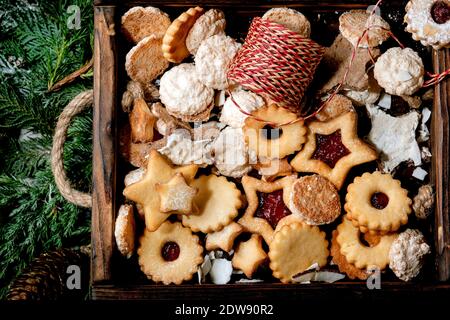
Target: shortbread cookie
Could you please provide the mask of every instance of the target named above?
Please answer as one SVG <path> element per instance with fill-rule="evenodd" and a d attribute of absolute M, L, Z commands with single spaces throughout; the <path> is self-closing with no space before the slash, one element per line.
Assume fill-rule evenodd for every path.
<path fill-rule="evenodd" d="M 400 96 L 403 95 L 412 95 L 423 86 L 425 72 L 422 60 L 416 52 L 410 48 L 405 48 L 395 47 L 389 49 L 379 57 L 375 64 L 374 71 L 374 76 L 378 83 L 387 93 Z"/>
<path fill-rule="evenodd" d="M 228 88 L 228 83 L 226 74 L 229 65 L 241 46 L 241 44 L 236 42 L 233 38 L 229 37 L 224 34 L 218 34 L 205 39 L 200 45 L 195 56 L 195 68 L 198 79 L 206 86 L 214 89 L 223 90 Z"/>
<path fill-rule="evenodd" d="M 115 225 L 114 233 L 116 241 L 117 247 L 120 253 L 127 258 L 129 258 L 133 255 L 135 247 L 135 222 L 133 206 L 128 204 L 120 206 L 116 220 Z"/>
<path fill-rule="evenodd" d="M 340 250 L 341 250 L 339 245 L 336 239 L 337 235 L 337 231 L 335 229 L 332 233 L 331 249 L 330 249 L 332 260 L 338 267 L 340 272 L 345 273 L 351 280 L 356 278 L 362 280 L 366 280 L 369 275 L 366 270 L 361 269 L 357 268 L 352 264 L 351 264 L 346 260 L 345 256 L 341 254 Z"/>
<path fill-rule="evenodd" d="M 162 39 L 167 29 L 171 23 L 169 16 L 159 9 L 151 6 L 145 7 L 136 6 L 130 9 L 122 16 L 121 21 L 122 32 L 127 39 L 133 43 L 137 43 L 146 37 L 153 35 L 158 39 Z"/>
<path fill-rule="evenodd" d="M 389 251 L 392 244 L 397 237 L 397 234 L 392 234 L 381 236 L 380 241 L 376 246 L 368 247 L 362 244 L 359 238 L 359 229 L 353 225 L 351 221 L 350 222 L 345 215 L 342 222 L 337 228 L 338 235 L 337 235 L 336 240 L 341 249 L 340 251 L 349 263 L 355 265 L 356 268 L 363 269 L 367 269 L 373 267 L 377 267 L 383 271 L 389 263 Z"/>
<path fill-rule="evenodd" d="M 273 276 L 279 279 L 282 283 L 287 283 L 291 282 L 294 276 L 304 271 L 312 265 L 317 263 L 319 267 L 325 266 L 329 255 L 328 244 L 325 233 L 315 226 L 309 226 L 299 222 L 295 222 L 284 226 L 274 234 L 273 239 L 269 246 L 270 267 L 273 272 Z"/>
<path fill-rule="evenodd" d="M 243 132 L 241 128 L 226 127 L 225 129 L 221 131 L 219 135 L 214 142 L 213 145 L 212 151 L 214 155 L 214 164 L 218 170 L 218 172 L 222 175 L 234 178 L 239 178 L 245 175 L 252 169 L 251 164 L 256 162 L 256 156 L 249 154 L 249 151 L 246 145 Z"/>
<path fill-rule="evenodd" d="M 270 182 L 279 177 L 290 175 L 294 173 L 293 167 L 289 163 L 287 158 L 279 159 L 268 159 L 263 157 L 258 159 L 258 163 L 254 164 L 253 167 L 254 169 L 258 170 L 258 174 L 262 176 L 262 180 Z"/>
<path fill-rule="evenodd" d="M 199 189 L 189 186 L 181 173 L 176 173 L 166 184 L 157 183 L 155 188 L 158 193 L 160 197 L 160 211 L 166 213 L 188 214 L 195 213 L 196 209 L 193 204 L 193 199 L 197 193 Z"/>
<path fill-rule="evenodd" d="M 389 266 L 398 278 L 404 281 L 410 281 L 418 275 L 425 261 L 425 256 L 431 252 L 430 248 L 426 242 L 424 236 L 419 230 L 413 229 L 408 229 L 399 235 L 399 236 L 393 243 L 390 249 L 389 256 L 390 261 Z"/>
<path fill-rule="evenodd" d="M 376 47 L 385 41 L 390 37 L 390 25 L 382 18 L 376 14 L 371 15 L 370 13 L 364 10 L 353 10 L 343 13 L 339 18 L 339 29 L 342 35 L 356 47 L 359 39 L 361 38 L 358 47 L 363 48 L 372 47 Z M 369 28 L 364 37 L 363 35 L 363 31 Z"/>
<path fill-rule="evenodd" d="M 267 107 L 252 112 L 252 117 L 248 117 L 245 121 L 244 132 L 249 149 L 254 151 L 260 157 L 265 157 L 270 159 L 279 158 L 280 159 L 301 149 L 302 145 L 306 141 L 305 137 L 306 131 L 303 121 L 298 121 L 288 124 L 298 118 L 295 114 L 273 104 Z"/>
<path fill-rule="evenodd" d="M 205 10 L 199 7 L 190 8 L 190 9 L 183 13 L 176 19 L 172 23 L 168 28 L 164 36 L 162 43 L 162 48 L 163 56 L 169 61 L 175 63 L 179 63 L 183 61 L 183 60 L 191 54 L 186 46 L 186 38 L 189 32 L 196 21 L 203 13 Z"/>
<path fill-rule="evenodd" d="M 171 215 L 160 211 L 160 197 L 156 189 L 157 184 L 164 184 L 168 182 L 174 177 L 176 173 L 181 173 L 186 181 L 188 183 L 192 185 L 192 181 L 198 169 L 198 165 L 190 165 L 174 168 L 155 150 L 151 150 L 149 156 L 147 169 L 143 179 L 126 187 L 123 192 L 124 196 L 129 199 L 134 201 L 142 206 L 145 213 L 145 220 L 146 228 L 150 231 L 154 231 Z"/>
<path fill-rule="evenodd" d="M 163 57 L 161 49 L 161 39 L 156 37 L 155 35 L 151 35 L 141 40 L 138 44 L 131 49 L 126 56 L 125 68 L 129 77 L 133 80 L 141 83 L 146 84 L 152 81 L 169 67 L 169 62 Z"/>
<path fill-rule="evenodd" d="M 265 13 L 262 17 L 264 19 L 268 19 L 284 26 L 292 31 L 296 32 L 303 37 L 309 38 L 311 33 L 311 27 L 310 23 L 306 17 L 301 13 L 293 9 L 287 8 L 272 8 Z"/>
<path fill-rule="evenodd" d="M 191 54 L 195 55 L 202 41 L 212 36 L 219 34 L 225 34 L 226 21 L 224 14 L 221 10 L 214 9 L 210 9 L 198 18 L 190 30 L 186 38 L 186 46 Z"/>
<path fill-rule="evenodd" d="M 352 167 L 363 163 L 372 161 L 377 158 L 377 154 L 375 150 L 358 138 L 357 131 L 357 114 L 354 112 L 348 112 L 338 117 L 326 122 L 314 121 L 310 123 L 308 127 L 309 131 L 307 141 L 304 147 L 294 158 L 290 164 L 299 172 L 310 172 L 317 173 L 325 177 L 329 180 L 339 189 L 341 188 L 349 171 Z"/>
<path fill-rule="evenodd" d="M 356 177 L 353 182 L 347 189 L 345 208 L 348 218 L 363 232 L 369 231 L 386 233 L 395 231 L 408 222 L 408 216 L 411 212 L 411 206 L 412 202 L 408 195 L 408 191 L 402 188 L 399 180 L 393 179 L 390 174 L 383 174 L 377 171 L 372 173 L 365 172 L 361 177 Z"/>
<path fill-rule="evenodd" d="M 407 3 L 406 8 L 406 14 L 404 19 L 407 24 L 406 31 L 412 33 L 413 39 L 421 42 L 425 46 L 431 46 L 437 50 L 450 45 L 450 3 L 446 0 L 414 0 Z"/>
<path fill-rule="evenodd" d="M 205 246 L 206 250 L 210 251 L 220 249 L 226 252 L 230 252 L 233 248 L 234 240 L 245 230 L 239 223 L 232 222 L 222 229 L 222 230 L 215 232 L 207 234 Z"/>
<path fill-rule="evenodd" d="M 152 232 L 146 229 L 143 235 L 140 239 L 140 246 L 138 250 L 139 260 L 139 265 L 148 278 L 156 282 L 161 282 L 167 285 L 172 283 L 179 284 L 186 280 L 190 280 L 197 271 L 199 266 L 203 261 L 203 249 L 199 242 L 198 237 L 191 232 L 188 228 L 184 228 L 179 222 L 173 223 L 166 221 L 157 230 Z"/>
<path fill-rule="evenodd" d="M 227 98 L 223 106 L 220 118 L 220 122 L 224 123 L 232 127 L 239 128 L 243 127 L 245 123 L 245 119 L 254 111 L 263 107 L 264 107 L 265 103 L 261 97 L 254 93 L 249 91 L 241 90 L 231 92 L 231 96 Z"/>
<path fill-rule="evenodd" d="M 267 182 L 251 177 L 245 175 L 242 179 L 242 184 L 247 198 L 248 204 L 247 208 L 243 216 L 238 222 L 249 232 L 259 234 L 263 237 L 266 243 L 270 244 L 276 227 L 280 220 L 292 214 L 288 207 L 290 193 L 291 187 L 297 176 L 291 175 L 272 182 Z"/>
<path fill-rule="evenodd" d="M 183 225 L 191 228 L 195 232 L 199 232 L 207 233 L 219 231 L 233 220 L 238 214 L 238 209 L 242 206 L 241 193 L 233 182 L 227 181 L 226 177 L 211 175 L 207 176 L 203 175 L 196 179 L 191 184 L 192 187 L 198 188 L 198 193 L 194 198 L 194 202 L 199 210 L 197 215 L 184 215 L 182 219 Z"/>
<path fill-rule="evenodd" d="M 261 263 L 264 262 L 267 257 L 266 253 L 262 247 L 262 237 L 258 235 L 253 234 L 249 240 L 240 243 L 235 252 L 232 260 L 232 264 L 234 268 L 238 269 L 243 271 L 247 278 L 251 278 L 253 274 Z"/>
<path fill-rule="evenodd" d="M 317 225 L 328 224 L 334 221 L 341 213 L 341 207 L 339 195 L 334 185 L 327 179 L 318 175 L 313 175 L 309 176 L 305 176 L 298 179 L 292 184 L 289 200 L 290 209 L 302 218 L 302 220 L 311 225 Z"/>
<path fill-rule="evenodd" d="M 355 112 L 355 109 L 353 108 L 352 101 L 346 97 L 339 94 L 335 94 L 331 100 L 327 102 L 321 111 L 314 116 L 321 121 L 328 121 L 343 114 L 347 112 Z"/>
<path fill-rule="evenodd" d="M 162 102 L 166 107 L 167 111 L 172 115 L 181 119 L 186 118 L 186 120 L 193 121 L 197 120 L 203 113 L 207 112 L 208 119 L 210 110 L 213 106 L 214 90 L 203 85 L 198 79 L 195 73 L 195 65 L 186 63 L 178 65 L 169 70 L 161 77 L 160 88 L 160 97 Z"/>
<path fill-rule="evenodd" d="M 154 130 L 154 126 L 157 119 L 151 112 L 145 100 L 141 98 L 134 99 L 134 106 L 132 110 L 129 114 L 129 119 L 131 131 L 131 138 L 133 143 L 144 143 L 153 141 Z"/>

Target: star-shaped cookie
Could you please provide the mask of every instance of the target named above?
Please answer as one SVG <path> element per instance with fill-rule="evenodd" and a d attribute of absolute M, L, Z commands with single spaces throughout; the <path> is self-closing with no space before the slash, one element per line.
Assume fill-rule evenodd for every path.
<path fill-rule="evenodd" d="M 208 251 L 216 250 L 217 249 L 221 249 L 226 252 L 230 252 L 233 247 L 234 241 L 244 230 L 242 226 L 235 222 L 231 222 L 231 223 L 224 227 L 222 230 L 207 234 L 205 246 Z"/>
<path fill-rule="evenodd" d="M 126 187 L 123 192 L 124 196 L 142 206 L 145 214 L 145 220 L 146 228 L 150 231 L 154 231 L 171 215 L 160 211 L 160 197 L 156 189 L 156 184 L 164 184 L 170 181 L 177 173 L 181 173 L 188 184 L 192 182 L 198 169 L 198 165 L 190 165 L 179 167 L 172 167 L 167 160 L 160 155 L 156 150 L 152 150 L 149 155 L 147 169 L 143 179 Z"/>
<path fill-rule="evenodd" d="M 377 159 L 377 153 L 373 148 L 361 140 L 357 134 L 357 114 L 353 112 L 348 112 L 327 122 L 314 121 L 309 124 L 308 129 L 309 129 L 307 141 L 303 148 L 294 158 L 290 164 L 299 172 L 310 172 L 319 174 L 329 179 L 340 190 L 350 169 L 355 166 L 364 163 Z"/>
<path fill-rule="evenodd" d="M 253 234 L 249 240 L 244 242 L 240 243 L 233 257 L 232 262 L 233 267 L 242 270 L 247 277 L 251 278 L 253 274 L 261 263 L 267 258 L 267 254 L 262 247 L 262 237 L 258 235 Z"/>
<path fill-rule="evenodd" d="M 242 184 L 247 198 L 248 204 L 247 208 L 242 218 L 237 222 L 241 225 L 249 232 L 258 234 L 262 236 L 267 244 L 271 242 L 276 225 L 282 221 L 285 217 L 290 215 L 291 211 L 282 209 L 283 206 L 288 207 L 291 187 L 296 179 L 296 175 L 291 175 L 272 182 L 268 182 L 248 176 L 244 176 L 242 179 Z M 268 206 L 268 212 L 272 208 L 279 206 L 281 211 L 284 211 L 287 215 L 272 217 L 270 211 L 268 216 L 260 217 L 256 216 L 260 207 L 261 198 L 262 194 L 270 194 L 278 191 L 282 191 L 281 199 L 276 204 Z M 260 211 L 264 211 L 263 207 Z"/>
<path fill-rule="evenodd" d="M 165 213 L 188 214 L 194 212 L 193 198 L 198 193 L 198 189 L 192 187 L 187 184 L 182 174 L 177 172 L 171 179 L 170 181 L 164 184 L 156 183 L 156 189 L 159 194 L 160 198 L 160 211 Z"/>

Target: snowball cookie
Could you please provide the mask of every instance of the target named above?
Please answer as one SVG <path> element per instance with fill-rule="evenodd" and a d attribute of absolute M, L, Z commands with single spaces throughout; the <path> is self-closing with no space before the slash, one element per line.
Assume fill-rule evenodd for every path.
<path fill-rule="evenodd" d="M 259 96 L 255 93 L 243 90 L 239 90 L 232 92 L 233 101 L 231 95 L 226 101 L 225 101 L 219 121 L 228 125 L 232 127 L 239 128 L 243 128 L 245 120 L 248 116 L 239 110 L 233 100 L 234 100 L 244 112 L 251 113 L 257 109 L 262 108 L 265 104 L 264 100 Z"/>
<path fill-rule="evenodd" d="M 370 15 L 370 13 L 364 10 L 352 10 L 342 14 L 339 18 L 339 29 L 342 34 L 355 48 L 359 39 L 363 34 L 364 30 L 369 26 L 373 26 L 367 33 L 368 37 L 364 37 L 359 43 L 358 47 L 363 48 L 372 47 L 376 47 L 386 40 L 390 37 L 389 30 L 390 32 L 390 27 L 388 23 L 378 15 Z"/>
<path fill-rule="evenodd" d="M 226 74 L 228 66 L 242 45 L 238 43 L 233 39 L 223 34 L 211 36 L 203 41 L 197 51 L 195 58 L 195 62 L 196 72 L 199 80 L 206 86 L 214 89 L 223 90 L 227 88 L 227 79 Z"/>
<path fill-rule="evenodd" d="M 214 9 L 210 9 L 205 13 L 198 18 L 193 26 L 190 30 L 187 36 L 186 41 L 186 46 L 191 54 L 195 55 L 202 41 L 214 35 L 221 34 L 225 34 L 226 20 L 223 12 L 219 10 Z"/>
<path fill-rule="evenodd" d="M 374 76 L 378 83 L 387 93 L 400 96 L 403 95 L 412 95 L 420 88 L 421 88 L 424 81 L 424 66 L 422 60 L 416 52 L 409 48 L 394 47 L 389 49 L 377 59 L 374 69 Z"/>
<path fill-rule="evenodd" d="M 245 143 L 245 140 L 242 128 L 237 128 L 227 127 L 222 130 L 217 138 L 214 142 L 213 147 L 213 152 L 215 161 L 215 165 L 221 175 L 236 178 L 240 178 L 250 171 L 252 168 L 249 163 L 256 163 L 256 156 L 249 155 L 248 149 Z"/>
<path fill-rule="evenodd" d="M 284 26 L 292 31 L 296 32 L 302 36 L 302 37 L 309 38 L 311 33 L 311 27 L 310 23 L 305 16 L 301 13 L 293 9 L 287 8 L 272 8 L 265 13 L 262 17 L 264 19 L 268 19 Z"/>
<path fill-rule="evenodd" d="M 200 114 L 209 109 L 213 104 L 214 90 L 203 85 L 197 78 L 194 65 L 190 63 L 185 63 L 174 67 L 168 71 L 161 77 L 160 84 L 160 98 L 169 113 L 179 118 L 192 118 L 192 121 L 196 121 L 195 118 Z"/>

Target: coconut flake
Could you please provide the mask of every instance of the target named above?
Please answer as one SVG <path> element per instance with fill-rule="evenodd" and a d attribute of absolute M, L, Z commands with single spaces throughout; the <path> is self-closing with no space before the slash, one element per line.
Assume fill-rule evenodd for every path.
<path fill-rule="evenodd" d="M 221 259 L 214 259 L 212 262 L 212 266 L 209 274 L 210 274 L 211 281 L 215 284 L 226 284 L 231 280 L 231 276 L 233 272 L 232 262 L 226 259 L 219 258 Z"/>
<path fill-rule="evenodd" d="M 431 111 L 430 109 L 425 107 L 422 111 L 422 115 L 420 127 L 419 132 L 418 142 L 424 142 L 429 140 L 429 136 L 430 136 L 429 130 L 426 124 L 427 123 L 431 116 Z"/>
<path fill-rule="evenodd" d="M 260 283 L 265 281 L 261 279 L 260 279 L 241 279 L 235 282 L 236 283 Z"/>
<path fill-rule="evenodd" d="M 423 181 L 428 174 L 427 171 L 426 171 L 420 167 L 418 167 L 413 171 L 412 176 L 419 180 Z"/>
<path fill-rule="evenodd" d="M 408 71 L 404 70 L 400 70 L 397 76 L 397 79 L 400 81 L 407 81 L 412 79 L 413 78 L 411 74 Z"/>
<path fill-rule="evenodd" d="M 292 278 L 293 283 L 298 283 L 305 284 L 313 282 L 320 282 L 333 283 L 337 281 L 341 280 L 345 278 L 345 276 L 346 275 L 335 272 L 329 271 L 314 271 L 306 273 L 305 273 L 298 276 Z"/>
<path fill-rule="evenodd" d="M 372 122 L 372 128 L 367 138 L 375 146 L 379 152 L 382 166 L 384 172 L 390 172 L 402 162 L 411 159 L 416 167 L 422 164 L 421 153 L 415 137 L 415 132 L 419 122 L 419 115 L 415 110 L 409 113 L 399 117 L 392 117 L 377 107 L 370 105 L 366 106 Z"/>
<path fill-rule="evenodd" d="M 383 108 L 386 109 L 390 109 L 391 107 L 392 98 L 390 94 L 384 93 L 383 92 L 377 104 L 378 106 Z"/>
<path fill-rule="evenodd" d="M 205 254 L 204 261 L 199 267 L 197 272 L 198 276 L 198 281 L 200 285 L 206 281 L 206 277 L 210 271 L 212 266 L 210 257 L 208 256 L 210 255 L 206 255 Z"/>

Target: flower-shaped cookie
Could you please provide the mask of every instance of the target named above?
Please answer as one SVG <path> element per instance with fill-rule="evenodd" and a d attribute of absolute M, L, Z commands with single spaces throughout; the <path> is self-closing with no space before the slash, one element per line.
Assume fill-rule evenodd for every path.
<path fill-rule="evenodd" d="M 329 179 L 340 190 L 350 169 L 354 166 L 377 159 L 377 154 L 375 150 L 358 138 L 357 131 L 357 114 L 353 112 L 348 112 L 327 122 L 314 121 L 308 125 L 309 131 L 307 141 L 304 147 L 294 158 L 290 164 L 299 172 L 312 172 L 317 173 Z"/>
<path fill-rule="evenodd" d="M 197 165 L 190 165 L 174 168 L 155 150 L 152 150 L 149 155 L 148 166 L 144 176 L 141 180 L 126 187 L 123 192 L 126 198 L 134 201 L 138 204 L 142 206 L 145 214 L 145 220 L 146 228 L 150 231 L 155 231 L 170 215 L 170 213 L 165 213 L 161 211 L 160 205 L 161 205 L 159 193 L 157 191 L 157 184 L 164 184 L 168 182 L 174 177 L 176 173 L 181 173 L 188 184 L 191 183 L 197 171 L 198 167 Z"/>

